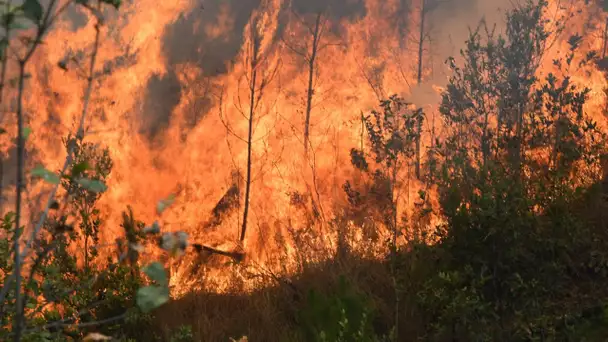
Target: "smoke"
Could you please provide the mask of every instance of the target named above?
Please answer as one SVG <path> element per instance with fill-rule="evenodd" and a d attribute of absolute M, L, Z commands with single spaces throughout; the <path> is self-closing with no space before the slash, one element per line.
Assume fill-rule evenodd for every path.
<path fill-rule="evenodd" d="M 423 62 L 426 66 L 430 66 L 432 71 L 430 77 L 426 77 L 422 83 L 410 91 L 409 101 L 420 107 L 437 104 L 440 100 L 440 87 L 446 85 L 449 75 L 449 70 L 445 62 L 450 56 L 459 59 L 460 53 L 470 35 L 479 25 L 483 20 L 490 28 L 495 27 L 498 33 L 503 28 L 505 19 L 506 11 L 512 7 L 512 2 L 505 0 L 447 0 L 439 3 L 428 15 L 428 25 L 426 25 L 427 37 L 425 43 L 425 50 L 423 58 Z"/>
<path fill-rule="evenodd" d="M 244 31 L 253 13 L 261 4 L 260 0 L 213 0 L 204 2 L 204 6 L 195 6 L 191 12 L 182 14 L 178 20 L 167 28 L 163 37 L 163 50 L 169 67 L 167 75 L 157 75 L 149 80 L 141 120 L 143 126 L 140 131 L 150 140 L 154 140 L 157 136 L 170 121 L 171 114 L 179 102 L 182 85 L 175 74 L 175 67 L 183 63 L 191 63 L 200 67 L 205 77 L 212 78 L 229 72 L 228 67 L 240 52 L 243 46 Z M 295 0 L 291 4 L 284 2 L 280 17 L 280 21 L 273 40 L 275 44 L 279 43 L 289 19 L 291 10 L 300 15 L 325 11 L 333 24 L 333 29 L 339 33 L 341 20 L 353 20 L 365 16 L 365 0 Z M 204 109 L 210 109 L 215 100 L 209 97 L 205 99 L 208 104 Z"/>
<path fill-rule="evenodd" d="M 362 17 L 366 15 L 365 0 L 294 0 L 291 4 L 293 10 L 300 14 L 315 14 L 319 12 L 327 12 L 330 17 L 333 21 L 339 21 L 344 19 L 353 20 Z"/>
<path fill-rule="evenodd" d="M 142 112 L 143 114 L 140 120 L 140 127 L 139 132 L 150 140 L 154 140 L 160 132 L 170 124 L 170 114 L 180 102 L 181 94 L 181 85 L 175 73 L 170 72 L 164 75 L 153 75 L 148 81 L 146 94 L 144 100 Z"/>
<path fill-rule="evenodd" d="M 169 65 L 174 65 L 186 62 L 195 62 L 201 67 L 206 75 L 212 76 L 226 72 L 225 64 L 236 56 L 239 52 L 243 42 L 243 36 L 244 30 L 253 12 L 260 4 L 260 0 L 231 0 L 223 1 L 215 0 L 213 1 L 205 1 L 204 8 L 196 7 L 189 13 L 183 15 L 172 25 L 167 29 L 163 38 L 164 51 Z"/>
<path fill-rule="evenodd" d="M 511 2 L 507 0 L 450 0 L 443 2 L 433 11 L 429 15 L 430 22 L 431 36 L 436 54 L 445 58 L 458 55 L 459 51 L 464 45 L 465 41 L 469 38 L 470 30 L 474 30 L 483 19 L 491 28 L 494 24 L 499 31 L 504 23 L 506 10 L 512 8 Z"/>
<path fill-rule="evenodd" d="M 191 63 L 200 67 L 206 77 L 212 78 L 227 73 L 229 66 L 242 49 L 244 30 L 253 13 L 260 5 L 261 0 L 206 0 L 203 6 L 196 6 L 188 13 L 181 14 L 180 18 L 167 28 L 162 39 L 164 52 L 168 66 L 168 74 L 155 76 L 150 79 L 141 117 L 142 126 L 141 133 L 151 140 L 169 124 L 171 114 L 179 102 L 182 85 L 175 73 L 175 67 L 183 63 Z M 457 55 L 469 33 L 469 28 L 475 26 L 482 17 L 489 22 L 501 22 L 503 13 L 499 10 L 509 4 L 507 1 L 473 0 L 448 0 L 442 2 L 436 9 L 429 13 L 427 27 L 429 44 L 425 49 L 425 65 L 430 62 L 433 72 L 430 78 L 426 78 L 425 84 L 409 91 L 418 105 L 437 103 L 437 93 L 430 85 L 446 83 L 446 73 L 444 62 L 449 56 Z M 289 20 L 323 11 L 329 20 L 330 29 L 334 35 L 340 37 L 344 35 L 342 24 L 360 19 L 368 15 L 365 0 L 295 0 L 283 2 L 278 27 L 273 37 L 274 44 L 279 44 Z M 386 10 L 387 16 L 383 19 L 398 27 L 401 33 L 400 46 L 407 49 L 413 49 L 412 39 L 418 27 L 409 14 L 418 7 L 417 0 L 400 0 L 396 2 L 398 9 Z M 209 97 L 205 99 L 208 105 L 202 110 L 213 109 L 214 98 Z M 370 54 L 378 50 L 373 46 L 376 42 L 368 41 Z M 383 69 L 381 65 L 374 70 L 375 75 L 382 74 Z M 381 6 L 390 6 L 388 1 Z"/>

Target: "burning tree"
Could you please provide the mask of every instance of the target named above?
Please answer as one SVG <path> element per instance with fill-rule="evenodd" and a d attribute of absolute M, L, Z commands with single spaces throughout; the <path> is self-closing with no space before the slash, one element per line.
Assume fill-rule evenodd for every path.
<path fill-rule="evenodd" d="M 440 0 L 420 0 L 419 9 L 419 27 L 418 32 L 419 34 L 417 42 L 418 46 L 417 59 L 417 67 L 416 78 L 418 87 L 422 84 L 423 80 L 425 42 L 429 41 L 429 37 L 427 27 L 427 16 L 432 11 L 440 4 Z M 416 142 L 416 150 L 415 173 L 417 179 L 421 179 L 421 144 L 422 128 L 424 117 L 425 116 L 421 115 L 417 124 L 418 138 Z"/>
<path fill-rule="evenodd" d="M 292 10 L 293 15 L 297 18 L 300 24 L 306 26 L 306 30 L 309 35 L 308 39 L 301 42 L 300 36 L 292 41 L 283 39 L 283 43 L 294 53 L 302 58 L 305 62 L 307 66 L 308 75 L 305 105 L 305 113 L 303 141 L 305 153 L 307 157 L 310 146 L 310 125 L 313 106 L 313 101 L 315 93 L 315 86 L 317 75 L 317 59 L 320 52 L 330 44 L 322 44 L 324 34 L 326 30 L 326 8 L 321 8 L 315 13 L 313 24 L 308 24 L 306 19 L 301 17 L 297 12 Z"/>
<path fill-rule="evenodd" d="M 239 102 L 236 105 L 238 110 L 246 119 L 248 123 L 247 136 L 243 138 L 236 136 L 247 144 L 247 151 L 244 204 L 242 224 L 239 239 L 242 244 L 245 238 L 248 222 L 250 206 L 252 175 L 254 136 L 254 131 L 263 116 L 267 114 L 262 112 L 264 95 L 266 90 L 278 72 L 279 66 L 278 62 L 273 68 L 268 67 L 268 61 L 265 56 L 262 44 L 264 39 L 264 13 L 260 12 L 258 16 L 254 16 L 251 20 L 249 24 L 248 48 L 244 60 L 246 72 L 243 78 L 247 83 L 247 98 L 248 102 L 246 106 Z M 230 127 L 229 125 L 225 123 L 226 127 Z"/>
<path fill-rule="evenodd" d="M 312 210 L 315 216 L 323 215 L 317 185 L 317 176 L 315 168 L 315 153 L 310 139 L 311 129 L 311 122 L 315 96 L 315 85 L 319 77 L 318 64 L 318 59 L 321 52 L 332 44 L 323 42 L 328 29 L 327 14 L 329 10 L 328 5 L 320 5 L 310 20 L 300 15 L 295 10 L 291 10 L 293 15 L 297 20 L 297 24 L 305 27 L 305 31 L 308 36 L 306 40 L 301 40 L 300 37 L 294 37 L 290 39 L 283 39 L 284 45 L 292 52 L 302 59 L 306 65 L 307 71 L 307 84 L 305 100 L 304 123 L 303 134 L 304 156 L 304 164 L 308 164 L 311 167 L 313 188 L 316 193 L 316 200 L 314 199 L 312 187 L 307 183 L 307 190 L 311 197 Z"/>
<path fill-rule="evenodd" d="M 422 296 L 424 305 L 439 319 L 430 329 L 435 337 L 448 335 L 466 340 L 472 336 L 486 336 L 494 340 L 513 340 L 523 336 L 517 329 L 525 326 L 529 337 L 558 329 L 556 323 L 568 308 L 536 313 L 528 311 L 529 303 L 545 307 L 554 298 L 563 298 L 562 288 L 569 287 L 574 264 L 582 265 L 594 258 L 588 252 L 603 233 L 579 222 L 580 215 L 573 208 L 583 188 L 598 180 L 600 159 L 605 153 L 605 136 L 583 109 L 590 90 L 573 84 L 569 75 L 578 63 L 588 62 L 578 57 L 576 51 L 582 40 L 576 35 L 569 39 L 570 49 L 564 58 L 556 58 L 550 72 L 543 78 L 538 77 L 546 42 L 550 34 L 546 29 L 546 1 L 529 1 L 508 14 L 505 36 L 498 35 L 483 25 L 472 33 L 462 54 L 463 65 L 459 67 L 452 58 L 450 63 L 453 73 L 443 98 L 440 110 L 450 132 L 438 149 L 442 164 L 438 179 L 441 192 L 441 205 L 446 224 L 438 230 L 441 252 L 448 253 L 455 262 L 444 260 L 438 271 L 441 275 L 429 279 L 425 286 L 446 289 L 439 296 L 431 290 Z M 561 247 L 558 257 L 565 262 L 542 261 Z M 480 321 L 493 322 L 482 327 L 468 322 Z M 573 310 L 593 304 L 583 301 Z M 461 314 L 454 316 L 451 310 L 459 306 Z M 452 327 L 452 332 L 442 331 L 437 326 Z M 526 318 L 518 314 L 527 311 Z M 560 241 L 570 241 L 563 246 Z"/>
<path fill-rule="evenodd" d="M 354 166 L 365 173 L 372 181 L 367 195 L 371 197 L 368 202 L 362 197 L 361 193 L 355 190 L 349 181 L 345 183 L 344 187 L 351 203 L 356 207 L 366 203 L 372 203 L 382 218 L 382 222 L 393 231 L 393 241 L 396 245 L 396 237 L 400 235 L 398 225 L 398 199 L 401 182 L 401 175 L 403 168 L 415 155 L 415 142 L 417 138 L 416 127 L 422 110 L 412 111 L 407 103 L 395 95 L 387 100 L 381 102 L 382 111 L 372 111 L 370 115 L 363 117 L 369 143 L 369 150 L 351 149 L 351 161 Z"/>
<path fill-rule="evenodd" d="M 576 66 L 575 61 L 580 65 L 590 62 L 591 54 L 580 60 L 576 52 L 582 41 L 581 36 L 572 36 L 569 41 L 570 51 L 565 58 L 553 60 L 555 71 L 549 73 L 543 81 L 537 75 L 545 49 L 545 43 L 549 35 L 542 24 L 545 2 L 541 1 L 537 7 L 520 9 L 510 15 L 507 25 L 506 37 L 497 36 L 484 25 L 473 33 L 462 56 L 466 63 L 464 68 L 458 67 L 451 58 L 450 65 L 454 73 L 443 99 L 441 113 L 447 123 L 451 133 L 443 145 L 443 155 L 454 176 L 463 176 L 471 170 L 481 170 L 497 163 L 508 167 L 514 178 L 528 174 L 534 177 L 539 175 L 569 177 L 574 168 L 581 168 L 576 162 L 587 153 L 597 153 L 596 139 L 592 145 L 587 145 L 589 137 L 598 133 L 597 128 L 585 115 L 583 106 L 589 93 L 587 88 L 579 90 L 571 81 L 568 75 Z M 573 148 L 579 152 L 573 155 L 569 154 Z M 549 157 L 540 163 L 539 156 Z M 471 186 L 465 186 L 461 188 L 471 190 Z M 485 37 L 481 32 L 485 27 Z M 559 172 L 564 167 L 568 168 Z"/>

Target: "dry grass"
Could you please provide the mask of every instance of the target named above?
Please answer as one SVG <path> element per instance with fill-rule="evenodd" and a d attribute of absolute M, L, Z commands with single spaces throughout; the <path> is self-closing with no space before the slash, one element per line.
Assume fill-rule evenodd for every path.
<path fill-rule="evenodd" d="M 291 279 L 279 282 L 275 280 L 274 285 L 262 288 L 250 293 L 215 294 L 208 292 L 191 293 L 166 305 L 156 313 L 156 324 L 162 336 L 167 336 L 181 325 L 191 325 L 196 341 L 229 341 L 231 337 L 236 339 L 246 335 L 250 341 L 305 341 L 299 330 L 298 313 L 305 304 L 307 293 L 313 289 L 319 293 L 329 294 L 338 287 L 340 277 L 344 277 L 355 286 L 355 290 L 370 299 L 377 317 L 382 318 L 372 323 L 379 331 L 388 331 L 392 325 L 390 319 L 394 301 L 390 275 L 387 267 L 382 261 L 365 259 L 350 254 L 338 260 L 332 260 L 308 267 L 301 273 Z"/>

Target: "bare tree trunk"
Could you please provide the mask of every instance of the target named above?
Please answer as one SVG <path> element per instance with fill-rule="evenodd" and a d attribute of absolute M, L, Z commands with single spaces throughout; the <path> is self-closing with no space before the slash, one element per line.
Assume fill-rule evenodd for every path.
<path fill-rule="evenodd" d="M 311 201 L 312 211 L 315 217 L 320 217 L 325 222 L 325 216 L 321 205 L 320 196 L 318 188 L 318 179 L 316 173 L 316 162 L 314 152 L 310 140 L 310 130 L 313 100 L 315 92 L 314 86 L 317 57 L 319 53 L 324 47 L 320 45 L 323 32 L 322 26 L 324 14 L 324 9 L 317 12 L 314 25 L 305 24 L 311 36 L 312 40 L 310 48 L 307 43 L 304 47 L 297 44 L 293 45 L 289 42 L 284 42 L 286 46 L 296 54 L 301 56 L 308 65 L 308 80 L 306 92 L 306 97 L 304 131 L 303 143 L 304 147 L 303 166 L 309 166 L 312 174 L 311 176 L 312 186 L 305 182 L 307 191 L 311 197 Z M 305 21 L 301 18 L 303 24 Z"/>
<path fill-rule="evenodd" d="M 436 138 L 435 121 L 435 112 L 433 111 L 431 122 L 431 127 L 430 152 L 427 158 L 429 167 L 427 169 L 428 174 L 427 181 L 427 189 L 434 181 L 434 177 L 436 158 L 435 142 Z M 425 202 L 428 204 L 430 196 L 427 195 L 425 198 Z"/>
<path fill-rule="evenodd" d="M 426 0 L 421 0 L 420 16 L 419 21 L 420 19 L 419 34 L 418 55 L 418 59 L 417 82 L 419 86 L 422 81 L 423 63 L 423 59 L 422 61 L 423 56 L 424 38 L 425 34 L 426 4 Z"/>
<path fill-rule="evenodd" d="M 423 52 L 425 33 L 425 23 L 427 11 L 426 6 L 426 0 L 421 0 L 420 17 L 419 37 L 418 52 L 418 61 L 417 84 L 420 86 L 422 82 L 423 64 Z M 420 170 L 421 158 L 421 144 L 422 122 L 422 117 L 418 121 L 417 132 L 418 136 L 416 142 L 416 152 L 415 150 L 416 157 L 415 172 L 417 179 L 421 178 Z"/>
<path fill-rule="evenodd" d="M 313 33 L 313 43 L 311 48 L 310 57 L 308 61 L 309 67 L 309 73 L 307 95 L 307 102 L 306 106 L 304 134 L 305 156 L 308 156 L 310 129 L 310 122 L 312 106 L 312 102 L 314 94 L 314 76 L 316 59 L 320 40 L 320 27 L 322 16 L 322 12 L 318 12 L 316 19 L 315 26 Z"/>
<path fill-rule="evenodd" d="M 254 121 L 255 109 L 256 103 L 255 99 L 256 93 L 256 86 L 259 47 L 259 38 L 256 32 L 252 30 L 252 53 L 250 66 L 252 74 L 249 86 L 250 94 L 250 102 L 249 119 L 247 145 L 247 159 L 246 182 L 243 217 L 240 239 L 241 244 L 244 241 L 247 227 L 247 223 L 249 208 L 251 184 L 252 149 L 252 140 Z"/>
<path fill-rule="evenodd" d="M 23 328 L 23 309 L 21 291 L 21 264 L 20 247 L 19 243 L 20 239 L 21 213 L 23 182 L 24 154 L 25 147 L 24 134 L 23 98 L 25 77 L 25 61 L 20 61 L 17 109 L 17 165 L 16 186 L 15 223 L 15 229 L 13 245 L 14 261 L 14 271 L 16 275 L 15 293 L 16 297 L 16 315 L 14 331 L 15 330 L 14 341 L 20 341 Z"/>

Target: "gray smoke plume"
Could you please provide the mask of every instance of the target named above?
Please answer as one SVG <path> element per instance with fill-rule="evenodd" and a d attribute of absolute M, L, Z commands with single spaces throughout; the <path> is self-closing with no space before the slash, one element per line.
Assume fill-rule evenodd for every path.
<path fill-rule="evenodd" d="M 423 106 L 431 104 L 437 104 L 440 100 L 440 94 L 432 87 L 435 85 L 444 86 L 450 73 L 444 62 L 450 57 L 458 59 L 460 52 L 470 35 L 479 25 L 483 20 L 490 28 L 495 27 L 498 33 L 503 28 L 507 9 L 512 9 L 512 1 L 506 0 L 437 0 L 437 5 L 427 16 L 426 30 L 429 39 L 425 42 L 426 57 L 422 59 L 426 67 L 432 67 L 432 76 L 424 80 L 422 84 L 413 88 L 408 100 L 418 106 Z"/>
<path fill-rule="evenodd" d="M 186 62 L 197 63 L 204 71 L 206 76 L 211 77 L 226 73 L 226 64 L 234 59 L 242 48 L 244 30 L 254 10 L 260 6 L 260 0 L 205 0 L 204 8 L 196 7 L 190 12 L 183 14 L 167 31 L 163 38 L 164 52 L 170 66 Z M 474 27 L 484 16 L 489 23 L 502 21 L 502 13 L 498 10 L 509 5 L 509 0 L 436 0 L 441 2 L 428 16 L 427 30 L 432 42 L 429 53 L 433 56 L 433 67 L 442 70 L 441 66 L 448 56 L 457 54 L 469 34 L 469 27 Z M 181 89 L 177 77 L 170 73 L 165 76 L 154 77 L 150 79 L 142 113 L 143 133 L 153 139 L 169 121 L 171 112 L 179 102 Z M 277 44 L 290 17 L 288 12 L 292 10 L 301 15 L 326 11 L 331 24 L 331 30 L 340 35 L 340 22 L 354 20 L 366 16 L 365 0 L 293 0 L 284 2 L 280 18 L 279 27 L 274 38 Z M 405 44 L 418 29 L 417 23 L 411 22 L 411 11 L 416 10 L 419 0 L 400 0 L 398 11 L 389 11 L 386 20 L 398 26 L 402 35 L 399 40 Z M 226 5 L 230 8 L 234 24 L 230 32 L 224 32 L 220 38 L 208 35 L 200 30 L 194 35 L 196 22 L 208 25 L 219 24 L 221 7 Z M 445 74 L 438 73 L 428 83 L 412 90 L 416 94 L 417 102 L 436 102 L 436 95 L 430 88 L 429 84 L 445 83 Z M 208 98 L 209 108 L 213 100 Z"/>

